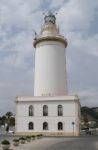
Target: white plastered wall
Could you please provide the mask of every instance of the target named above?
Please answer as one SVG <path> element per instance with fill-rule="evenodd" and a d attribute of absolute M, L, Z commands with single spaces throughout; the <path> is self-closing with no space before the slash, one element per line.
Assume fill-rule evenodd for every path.
<path fill-rule="evenodd" d="M 67 95 L 67 85 L 66 66 L 65 49 L 65 45 L 63 43 L 54 41 L 46 41 L 39 43 L 36 48 L 35 63 L 35 77 L 34 92 L 34 96 L 40 96 L 45 95 L 43 96 L 52 95 Z"/>
<path fill-rule="evenodd" d="M 16 119 L 17 123 L 16 132 L 47 132 L 42 130 L 43 129 L 43 122 L 48 122 L 49 128 L 47 131 L 48 133 L 49 132 L 59 132 L 57 128 L 58 121 L 63 123 L 63 132 L 68 133 L 73 132 L 73 128 L 72 123 L 73 121 L 77 123 L 75 124 L 74 128 L 74 132 L 77 131 L 75 132 L 79 131 L 79 125 L 77 120 L 79 119 L 78 113 L 78 109 L 76 109 L 76 102 L 72 101 L 67 101 L 53 102 L 44 102 L 40 101 L 42 102 L 21 102 L 17 103 L 17 114 Z M 34 116 L 30 117 L 28 115 L 28 109 L 29 105 L 33 105 L 34 107 Z M 57 113 L 57 107 L 60 103 L 63 107 L 63 116 L 58 116 Z M 48 105 L 48 116 L 43 116 L 43 105 Z M 34 130 L 30 131 L 29 129 L 28 131 L 28 124 L 30 121 L 34 123 Z"/>

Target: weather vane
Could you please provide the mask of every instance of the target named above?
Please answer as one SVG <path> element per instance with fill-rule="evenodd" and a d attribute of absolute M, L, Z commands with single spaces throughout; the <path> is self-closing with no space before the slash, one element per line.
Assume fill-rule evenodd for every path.
<path fill-rule="evenodd" d="M 47 13 L 44 12 L 42 13 L 45 17 L 46 15 L 47 14 L 52 14 L 53 16 L 52 11 L 48 10 L 50 11 L 47 11 Z M 54 14 L 57 15 L 59 13 L 55 12 Z"/>

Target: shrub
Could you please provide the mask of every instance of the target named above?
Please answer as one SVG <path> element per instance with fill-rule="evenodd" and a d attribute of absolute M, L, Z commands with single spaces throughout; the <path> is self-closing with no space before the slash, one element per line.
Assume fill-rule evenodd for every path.
<path fill-rule="evenodd" d="M 30 136 L 26 136 L 26 139 L 30 139 L 32 137 Z"/>
<path fill-rule="evenodd" d="M 34 135 L 31 136 L 32 140 L 34 140 L 36 136 Z"/>
<path fill-rule="evenodd" d="M 41 138 L 42 136 L 42 134 L 37 135 L 38 138 Z"/>
<path fill-rule="evenodd" d="M 0 143 L 4 145 L 9 145 L 11 143 L 7 140 L 4 140 Z"/>
<path fill-rule="evenodd" d="M 19 139 L 13 139 L 13 142 L 19 142 Z"/>
<path fill-rule="evenodd" d="M 26 140 L 25 137 L 20 137 L 19 140 Z"/>

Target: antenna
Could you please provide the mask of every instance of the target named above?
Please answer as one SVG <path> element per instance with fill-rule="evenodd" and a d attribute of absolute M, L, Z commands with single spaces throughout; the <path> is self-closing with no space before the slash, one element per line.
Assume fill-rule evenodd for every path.
<path fill-rule="evenodd" d="M 32 29 L 34 33 L 34 35 L 37 35 L 37 32 L 33 29 Z"/>
<path fill-rule="evenodd" d="M 41 13 L 45 16 L 45 12 Z"/>
<path fill-rule="evenodd" d="M 34 33 L 34 40 L 38 39 L 37 38 L 37 34 L 38 35 L 36 31 L 33 29 L 32 29 Z"/>

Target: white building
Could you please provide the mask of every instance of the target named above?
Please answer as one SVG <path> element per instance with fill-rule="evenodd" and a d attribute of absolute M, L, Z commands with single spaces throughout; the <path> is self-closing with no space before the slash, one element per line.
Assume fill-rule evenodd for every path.
<path fill-rule="evenodd" d="M 46 135 L 67 135 L 65 136 L 71 135 L 78 136 L 80 132 L 80 105 L 78 96 L 68 96 L 67 86 L 66 65 L 65 53 L 65 49 L 67 46 L 67 42 L 61 34 L 60 36 L 59 29 L 56 24 L 56 19 L 54 15 L 50 12 L 44 17 L 44 24 L 41 30 L 41 32 L 39 36 L 35 37 L 33 44 L 36 50 L 35 59 L 35 69 L 34 90 L 34 97 L 17 97 L 16 100 L 16 133 L 19 134 L 31 134 L 42 133 Z"/>

